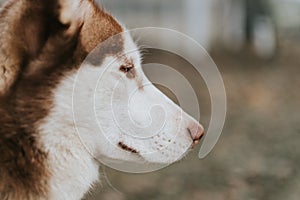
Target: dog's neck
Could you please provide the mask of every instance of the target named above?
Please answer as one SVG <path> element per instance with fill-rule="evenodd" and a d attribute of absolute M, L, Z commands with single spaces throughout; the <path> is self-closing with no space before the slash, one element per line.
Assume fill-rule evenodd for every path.
<path fill-rule="evenodd" d="M 68 199 L 80 199 L 91 187 L 95 182 L 99 180 L 98 167 L 97 162 L 86 148 L 81 139 L 76 129 L 73 117 L 72 102 L 72 97 L 73 85 L 76 74 L 74 73 L 62 80 L 55 90 L 54 94 L 53 107 L 50 111 L 48 116 L 44 119 L 39 127 L 40 139 L 44 144 L 45 150 L 48 154 L 48 158 L 47 162 L 51 176 L 49 183 L 49 191 L 51 199 L 59 199 L 63 200 Z M 88 126 L 83 119 L 83 120 L 76 123 L 77 126 Z M 85 98 L 89 95 L 87 90 L 81 94 Z"/>

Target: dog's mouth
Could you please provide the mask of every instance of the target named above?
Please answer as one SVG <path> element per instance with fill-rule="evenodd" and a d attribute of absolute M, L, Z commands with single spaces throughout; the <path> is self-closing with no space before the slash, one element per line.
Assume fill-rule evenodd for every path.
<path fill-rule="evenodd" d="M 139 154 L 139 152 L 135 149 L 131 147 L 130 147 L 122 142 L 119 142 L 118 144 L 118 148 L 119 146 L 122 150 L 130 152 L 135 154 Z"/>
<path fill-rule="evenodd" d="M 118 144 L 118 147 L 125 151 L 135 154 L 139 154 L 139 151 L 134 148 L 129 146 L 123 142 L 120 141 Z M 204 134 L 204 133 L 201 134 L 195 137 L 193 137 L 191 132 L 188 128 L 188 131 L 192 138 L 192 142 L 191 146 L 192 150 L 200 141 L 203 138 Z"/>

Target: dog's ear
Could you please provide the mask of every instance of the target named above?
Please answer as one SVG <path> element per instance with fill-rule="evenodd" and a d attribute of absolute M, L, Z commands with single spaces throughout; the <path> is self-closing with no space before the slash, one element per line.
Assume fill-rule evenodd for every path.
<path fill-rule="evenodd" d="M 54 55 L 55 51 L 60 48 L 66 51 L 71 45 L 69 44 L 80 28 L 81 22 L 81 13 L 78 11 L 82 0 L 9 0 L 0 11 L 0 67 L 0 96 L 5 94 L 18 78 L 21 70 L 27 70 L 25 69 L 28 65 L 36 60 L 46 59 L 45 58 L 46 53 Z M 32 72 L 36 69 L 27 69 Z"/>

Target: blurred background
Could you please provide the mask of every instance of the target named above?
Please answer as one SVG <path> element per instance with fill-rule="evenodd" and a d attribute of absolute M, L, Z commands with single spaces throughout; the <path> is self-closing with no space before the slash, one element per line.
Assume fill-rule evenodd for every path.
<path fill-rule="evenodd" d="M 146 0 L 100 0 L 99 3 L 130 29 L 131 28 L 154 26 L 169 28 L 185 33 L 199 42 L 209 53 L 218 67 L 222 75 L 226 89 L 228 104 L 227 118 L 220 140 L 207 158 L 200 160 L 197 155 L 199 147 L 192 152 L 182 161 L 159 171 L 146 174 L 126 174 L 101 166 L 101 181 L 84 199 L 89 200 L 187 200 L 300 200 L 300 194 L 300 91 L 300 0 Z M 184 59 L 166 52 L 158 52 L 147 50 L 143 52 L 145 62 L 155 60 L 173 67 L 185 74 L 187 78 L 193 73 L 191 65 Z M 193 79 L 191 83 L 197 93 L 201 111 L 201 123 L 207 128 L 210 119 L 211 105 L 209 94 L 200 75 L 197 80 Z M 159 88 L 167 94 L 176 101 L 176 97 L 165 88 Z M 177 44 L 185 49 L 184 44 Z"/>

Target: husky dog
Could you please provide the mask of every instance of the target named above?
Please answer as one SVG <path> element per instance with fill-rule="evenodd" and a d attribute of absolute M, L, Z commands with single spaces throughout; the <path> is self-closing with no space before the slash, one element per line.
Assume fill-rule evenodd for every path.
<path fill-rule="evenodd" d="M 99 164 L 96 159 L 151 163 L 169 163 L 174 162 L 183 156 L 178 156 L 198 143 L 203 133 L 203 128 L 199 123 L 187 114 L 151 84 L 141 69 L 141 59 L 139 51 L 131 51 L 131 49 L 138 49 L 128 33 L 112 16 L 99 7 L 91 0 L 8 0 L 0 10 L 0 148 L 0 200 L 51 199 L 55 200 L 80 199 L 99 178 L 98 169 Z M 154 102 L 164 107 L 166 119 L 161 131 L 145 140 L 139 140 L 123 132 L 117 125 L 111 112 L 111 101 L 108 97 L 113 90 L 118 103 L 114 114 L 120 120 L 129 109 L 131 118 L 135 123 L 145 125 L 149 120 L 148 110 Z M 94 116 L 90 116 L 90 100 L 96 91 L 97 120 L 104 126 L 99 130 Z M 78 80 L 77 95 L 73 95 L 74 84 L 79 70 L 88 79 Z M 102 84 L 95 89 L 93 79 L 105 70 Z M 128 131 L 137 131 L 131 123 L 121 121 L 120 125 Z M 94 50 L 98 45 L 116 35 L 113 40 L 105 44 L 104 50 Z M 76 108 L 76 122 L 74 118 L 74 109 L 72 105 L 73 100 L 83 103 Z M 128 105 L 128 97 L 135 90 L 133 101 Z M 155 119 L 162 115 L 155 112 L 150 115 Z M 122 89 L 114 90 L 117 81 Z"/>

